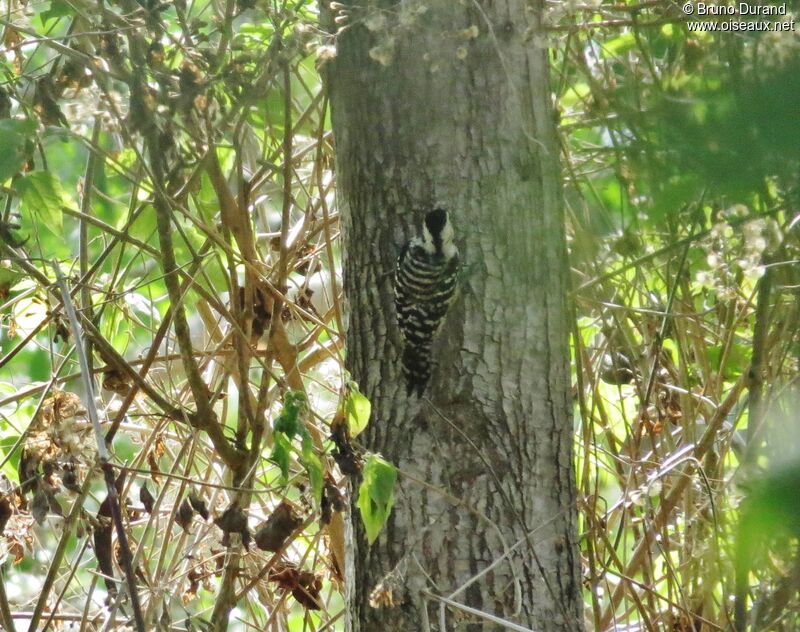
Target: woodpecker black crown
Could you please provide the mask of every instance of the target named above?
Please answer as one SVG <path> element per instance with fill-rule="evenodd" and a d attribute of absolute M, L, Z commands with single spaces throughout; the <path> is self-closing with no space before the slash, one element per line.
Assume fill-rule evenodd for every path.
<path fill-rule="evenodd" d="M 426 214 L 424 222 L 431 235 L 440 235 L 448 221 L 448 213 L 444 209 L 436 208 Z"/>

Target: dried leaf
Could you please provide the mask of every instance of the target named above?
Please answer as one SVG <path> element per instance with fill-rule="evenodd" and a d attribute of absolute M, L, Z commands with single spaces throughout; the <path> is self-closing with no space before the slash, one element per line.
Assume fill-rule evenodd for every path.
<path fill-rule="evenodd" d="M 321 524 L 328 525 L 331 520 L 333 511 L 340 512 L 344 511 L 346 507 L 344 497 L 330 476 L 326 476 L 323 494 L 321 501 Z"/>
<path fill-rule="evenodd" d="M 104 524 L 99 528 L 95 528 L 93 532 L 93 542 L 98 565 L 98 570 L 106 577 L 105 582 L 107 589 L 111 592 L 116 592 L 116 586 L 113 580 L 112 549 L 112 530 L 111 521 L 108 517 Z"/>
<path fill-rule="evenodd" d="M 0 536 L 2 536 L 6 525 L 12 514 L 12 505 L 8 495 L 3 495 L 0 499 Z"/>
<path fill-rule="evenodd" d="M 302 519 L 295 515 L 292 507 L 284 501 L 280 503 L 265 522 L 255 534 L 255 540 L 256 544 L 260 549 L 272 552 L 276 552 L 282 549 L 288 538 L 302 523 Z"/>
<path fill-rule="evenodd" d="M 42 525 L 47 516 L 50 506 L 49 500 L 46 493 L 43 488 L 39 486 L 33 499 L 31 506 L 31 514 L 38 524 Z"/>
<path fill-rule="evenodd" d="M 222 572 L 224 569 L 225 556 L 222 551 L 212 548 L 210 553 L 215 560 L 215 568 L 214 575 L 218 577 L 222 577 Z"/>
<path fill-rule="evenodd" d="M 187 574 L 187 578 L 189 581 L 189 587 L 182 593 L 181 599 L 184 606 L 194 599 L 197 595 L 200 583 L 200 574 L 195 569 L 191 569 Z"/>
<path fill-rule="evenodd" d="M 194 510 L 206 521 L 209 519 L 209 512 L 206 504 L 197 494 L 193 489 L 188 496 L 188 500 Z"/>
<path fill-rule="evenodd" d="M 58 483 L 54 480 L 54 475 L 59 471 L 60 467 L 58 463 L 53 459 L 47 459 L 42 462 L 42 471 L 44 480 L 48 486 L 54 486 Z"/>
<path fill-rule="evenodd" d="M 164 442 L 162 437 L 159 435 L 156 439 L 154 443 L 153 450 L 157 458 L 161 458 L 166 452 L 166 446 Z"/>
<path fill-rule="evenodd" d="M 259 286 L 253 287 L 253 301 L 251 306 L 253 317 L 251 333 L 253 338 L 257 339 L 261 337 L 268 327 L 271 316 L 271 301 L 265 287 Z M 239 287 L 239 305 L 242 310 L 246 308 L 245 293 L 245 287 Z M 239 324 L 244 325 L 244 323 Z"/>
<path fill-rule="evenodd" d="M 93 534 L 93 543 L 100 573 L 106 576 L 105 583 L 109 594 L 116 595 L 118 590 L 113 579 L 114 575 L 112 559 L 112 506 L 110 497 L 106 496 L 99 508 L 96 517 L 96 523 Z M 119 494 L 124 484 L 126 474 L 123 470 L 115 481 L 115 488 Z"/>
<path fill-rule="evenodd" d="M 292 566 L 287 565 L 281 566 L 276 565 L 275 569 L 269 573 L 268 580 L 277 583 L 279 587 L 290 591 L 297 587 L 299 579 L 299 571 Z"/>
<path fill-rule="evenodd" d="M 120 370 L 115 368 L 108 368 L 103 372 L 102 388 L 118 394 L 127 394 L 130 389 L 130 380 L 129 376 Z"/>
<path fill-rule="evenodd" d="M 153 509 L 154 505 L 155 499 L 149 490 L 146 484 L 143 484 L 139 492 L 139 499 L 148 514 L 152 514 Z"/>
<path fill-rule="evenodd" d="M 61 480 L 65 488 L 75 493 L 80 493 L 81 489 L 78 479 L 76 466 L 74 460 L 71 460 L 62 466 Z"/>
<path fill-rule="evenodd" d="M 45 401 L 45 408 L 50 401 L 52 408 L 53 421 L 59 423 L 67 419 L 74 417 L 81 409 L 81 404 L 79 396 L 74 393 L 55 390 L 51 399 Z"/>
<path fill-rule="evenodd" d="M 186 533 L 190 533 L 189 529 L 194 512 L 194 510 L 188 501 L 185 498 L 180 505 L 176 518 L 176 523 L 181 526 Z"/>
<path fill-rule="evenodd" d="M 322 586 L 322 580 L 313 573 L 308 571 L 302 571 L 299 575 L 297 586 L 292 590 L 292 594 L 297 601 L 306 608 L 310 610 L 322 610 L 322 605 L 320 599 L 320 594 Z"/>
<path fill-rule="evenodd" d="M 156 485 L 160 482 L 159 476 L 160 472 L 157 461 L 157 456 L 152 449 L 147 456 L 148 463 L 150 467 L 151 478 Z"/>
<path fill-rule="evenodd" d="M 14 555 L 13 565 L 17 565 L 24 561 L 24 548 L 19 542 L 15 541 L 9 544 L 9 552 Z"/>
<path fill-rule="evenodd" d="M 235 501 L 225 511 L 221 516 L 213 521 L 227 536 L 231 533 L 240 533 L 242 542 L 245 547 L 249 546 L 251 538 L 247 523 L 247 518 L 243 511 Z"/>
<path fill-rule="evenodd" d="M 333 574 L 341 583 L 344 579 L 345 557 L 345 527 L 341 512 L 337 512 L 332 515 L 330 523 L 325 528 L 327 536 L 327 543 L 330 554 L 330 560 Z"/>
<path fill-rule="evenodd" d="M 38 468 L 40 460 L 37 453 L 26 446 L 23 449 L 18 466 L 18 476 L 20 485 L 20 489 L 23 495 L 30 491 L 36 490 L 38 477 Z"/>
<path fill-rule="evenodd" d="M 64 513 L 62 508 L 55 495 L 55 492 L 52 490 L 46 490 L 45 493 L 48 503 L 50 511 L 55 514 L 61 517 L 64 517 Z"/>
<path fill-rule="evenodd" d="M 68 342 L 70 337 L 70 330 L 59 316 L 57 314 L 53 320 L 54 329 L 53 338 L 53 342 L 57 343 L 62 342 Z"/>
<path fill-rule="evenodd" d="M 332 455 L 342 473 L 348 476 L 356 476 L 363 470 L 363 460 L 360 453 L 352 447 L 348 434 L 346 421 L 343 414 L 333 421 L 330 439 L 331 439 L 335 445 L 335 449 L 332 453 Z"/>

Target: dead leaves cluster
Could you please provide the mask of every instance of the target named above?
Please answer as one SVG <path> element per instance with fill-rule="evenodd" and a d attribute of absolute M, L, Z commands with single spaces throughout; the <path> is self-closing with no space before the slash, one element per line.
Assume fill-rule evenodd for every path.
<path fill-rule="evenodd" d="M 42 524 L 49 514 L 65 515 L 57 496 L 63 488 L 75 493 L 80 491 L 81 473 L 85 473 L 94 453 L 90 427 L 76 423 L 76 418 L 84 413 L 78 395 L 56 389 L 52 395 L 44 401 L 38 413 L 31 422 L 18 465 L 18 476 L 20 483 L 16 502 L 6 493 L 0 503 L 0 527 L 4 526 L 2 516 L 7 516 L 13 508 L 27 509 L 38 524 Z M 33 493 L 33 499 L 28 506 L 26 499 L 27 493 Z"/>
<path fill-rule="evenodd" d="M 58 497 L 64 489 L 78 493 L 95 453 L 90 426 L 75 420 L 84 414 L 79 397 L 73 393 L 56 390 L 43 403 L 38 414 L 31 422 L 18 467 L 20 485 L 16 488 L 6 478 L 6 485 L 0 485 L 0 548 L 0 559 L 10 556 L 18 564 L 34 550 L 33 524 L 43 524 L 48 515 L 65 515 Z M 236 537 L 247 550 L 253 541 L 259 550 L 276 555 L 276 562 L 266 579 L 289 593 L 305 608 L 318 610 L 323 607 L 320 597 L 323 582 L 320 575 L 296 567 L 287 561 L 286 549 L 308 521 L 309 503 L 302 503 L 302 509 L 287 500 L 281 501 L 251 535 L 247 514 L 237 502 L 233 502 L 220 514 L 214 517 L 206 502 L 196 490 L 191 489 L 178 500 L 175 521 L 188 535 L 196 516 L 206 523 L 212 522 L 222 531 L 221 544 L 225 547 L 237 544 Z M 120 565 L 118 545 L 115 540 L 110 503 L 106 497 L 95 516 L 83 515 L 79 529 L 90 529 L 98 569 L 110 594 L 115 594 Z M 332 477 L 326 476 L 320 511 L 320 525 L 327 529 L 334 515 L 345 510 L 344 497 Z M 194 599 L 200 587 L 212 590 L 211 577 L 220 573 L 219 569 L 208 571 L 203 562 L 190 570 L 185 577 L 181 600 L 185 604 Z M 144 483 L 139 486 L 138 496 L 141 506 L 133 509 L 124 498 L 120 500 L 123 518 L 129 521 L 145 512 L 151 515 L 156 508 L 157 488 L 154 492 Z M 167 452 L 163 438 L 158 437 L 146 457 L 150 467 L 152 480 L 158 487 L 160 478 L 158 459 Z M 339 441 L 339 449 L 346 462 L 356 460 L 348 441 Z M 124 471 L 115 486 L 119 495 L 124 490 Z M 145 573 L 139 567 L 137 577 L 146 584 Z M 212 554 L 207 562 L 215 557 L 222 560 L 225 556 Z"/>
<path fill-rule="evenodd" d="M 287 591 L 291 592 L 292 596 L 302 605 L 309 610 L 319 610 L 323 607 L 320 598 L 322 583 L 321 578 L 312 572 L 301 570 L 290 564 L 285 564 L 277 567 L 270 573 L 268 579 Z"/>

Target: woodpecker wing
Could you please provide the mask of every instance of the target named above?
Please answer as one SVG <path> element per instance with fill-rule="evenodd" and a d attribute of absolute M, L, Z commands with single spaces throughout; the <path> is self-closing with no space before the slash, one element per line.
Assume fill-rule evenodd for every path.
<path fill-rule="evenodd" d="M 409 394 L 415 392 L 421 396 L 431 375 L 432 367 L 432 343 L 442 324 L 454 295 L 460 266 L 457 248 L 453 242 L 453 232 L 447 212 L 439 207 L 426 213 L 421 236 L 413 239 L 403 248 L 398 258 L 394 281 L 395 303 L 398 322 L 403 341 L 402 365 Z"/>
<path fill-rule="evenodd" d="M 404 344 L 402 362 L 408 393 L 416 392 L 419 397 L 423 393 L 432 372 L 432 342 L 441 327 L 455 292 L 460 261 L 456 255 L 447 260 L 439 256 L 432 256 L 421 247 L 412 243 L 410 247 L 404 249 L 399 259 L 395 279 L 395 302 L 398 321 Z"/>

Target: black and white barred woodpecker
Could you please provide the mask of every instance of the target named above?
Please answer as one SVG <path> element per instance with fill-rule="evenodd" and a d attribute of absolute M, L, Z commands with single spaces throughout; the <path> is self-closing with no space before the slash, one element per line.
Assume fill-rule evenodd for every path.
<path fill-rule="evenodd" d="M 427 213 L 424 220 L 421 237 L 415 237 L 404 246 L 398 259 L 395 275 L 395 306 L 404 345 L 402 363 L 408 394 L 415 393 L 421 397 L 430 378 L 432 369 L 432 343 L 441 326 L 454 295 L 459 271 L 459 254 L 453 240 L 454 236 L 447 211 L 436 209 Z"/>

